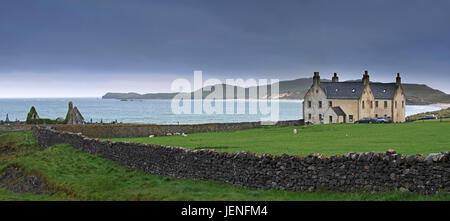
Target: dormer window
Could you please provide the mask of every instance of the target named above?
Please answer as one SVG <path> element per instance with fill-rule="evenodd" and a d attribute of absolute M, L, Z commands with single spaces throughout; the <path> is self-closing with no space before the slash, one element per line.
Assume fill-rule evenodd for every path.
<path fill-rule="evenodd" d="M 338 92 L 338 88 L 336 88 L 335 91 Z"/>
<path fill-rule="evenodd" d="M 385 90 L 384 88 L 383 93 L 386 93 L 386 89 Z"/>
<path fill-rule="evenodd" d="M 352 92 L 353 93 L 355 93 L 355 89 L 353 87 Z"/>

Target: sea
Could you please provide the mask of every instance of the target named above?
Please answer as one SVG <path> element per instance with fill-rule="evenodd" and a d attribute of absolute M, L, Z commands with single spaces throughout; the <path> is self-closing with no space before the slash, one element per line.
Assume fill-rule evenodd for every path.
<path fill-rule="evenodd" d="M 69 102 L 72 101 L 78 108 L 87 122 L 99 122 L 108 123 L 112 122 L 129 123 L 168 124 L 188 124 L 211 123 L 238 122 L 251 122 L 260 121 L 274 114 L 276 112 L 264 112 L 262 108 L 257 110 L 256 113 L 252 112 L 250 107 L 260 107 L 261 101 L 253 100 L 221 100 L 223 108 L 223 113 L 194 112 L 194 100 L 191 106 L 191 113 L 186 113 L 178 114 L 172 107 L 172 100 L 124 100 L 93 98 L 11 98 L 3 99 L 0 99 L 0 120 L 5 120 L 7 114 L 11 121 L 19 120 L 24 122 L 31 106 L 35 107 L 40 117 L 55 119 L 59 117 L 64 118 L 67 112 Z M 274 106 L 279 106 L 278 120 L 296 120 L 302 118 L 302 100 L 279 100 L 277 105 L 274 102 Z M 437 105 L 406 105 L 406 115 L 442 109 L 445 106 Z M 245 112 L 238 112 L 238 106 L 245 107 Z M 227 105 L 232 106 L 234 106 L 234 111 L 231 109 L 226 109 Z M 273 104 L 269 102 L 268 107 Z M 235 104 L 230 105 L 230 101 Z"/>

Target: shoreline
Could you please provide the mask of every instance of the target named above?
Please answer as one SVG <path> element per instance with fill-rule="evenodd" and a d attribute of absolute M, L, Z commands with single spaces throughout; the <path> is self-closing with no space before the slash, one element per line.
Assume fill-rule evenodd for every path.
<path fill-rule="evenodd" d="M 446 108 L 450 108 L 450 103 L 436 103 L 437 106 L 440 106 Z"/>

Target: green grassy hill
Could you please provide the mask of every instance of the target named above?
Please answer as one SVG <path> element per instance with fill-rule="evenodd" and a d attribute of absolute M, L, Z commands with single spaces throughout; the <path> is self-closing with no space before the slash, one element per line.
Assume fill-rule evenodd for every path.
<path fill-rule="evenodd" d="M 407 104 L 421 104 L 446 103 L 450 103 L 450 95 L 438 90 L 433 89 L 424 84 L 403 84 L 406 96 L 406 100 Z M 300 78 L 302 79 L 280 81 L 278 86 L 281 99 L 302 99 L 312 84 L 312 78 Z M 101 98 L 106 99 L 172 99 L 177 93 L 152 93 L 148 94 L 126 93 L 107 93 Z M 203 88 L 208 90 L 203 92 L 202 98 L 206 98 L 211 92 L 211 88 Z M 257 98 L 258 96 L 254 97 L 249 95 L 249 88 L 245 89 L 246 98 Z M 234 86 L 233 89 L 236 95 L 239 87 Z M 269 94 L 273 85 L 269 85 L 267 90 Z M 224 85 L 223 97 L 226 97 L 226 88 Z M 331 80 L 326 79 L 322 79 L 322 81 L 327 82 Z M 192 98 L 194 93 L 189 93 Z M 249 87 L 254 89 L 256 87 Z"/>
<path fill-rule="evenodd" d="M 450 95 L 443 92 L 439 90 L 433 89 L 423 84 L 403 84 L 403 88 L 405 89 L 406 98 L 407 100 L 407 104 L 423 104 L 444 103 L 450 103 Z"/>

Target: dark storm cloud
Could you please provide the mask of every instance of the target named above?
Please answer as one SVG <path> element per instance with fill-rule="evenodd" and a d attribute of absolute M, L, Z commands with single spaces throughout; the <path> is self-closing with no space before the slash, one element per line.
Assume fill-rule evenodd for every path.
<path fill-rule="evenodd" d="M 200 69 L 214 76 L 238 77 L 274 77 L 289 79 L 309 76 L 312 71 L 330 72 L 337 71 L 350 78 L 359 77 L 364 68 L 379 73 L 380 80 L 391 79 L 395 72 L 407 73 L 406 81 L 428 83 L 450 92 L 443 83 L 430 80 L 431 75 L 449 81 L 450 57 L 449 1 L 286 1 L 250 1 L 246 0 L 234 1 L 114 1 L 110 0 L 86 1 L 53 0 L 29 1 L 2 1 L 0 8 L 0 74 L 19 72 L 35 72 L 39 73 L 76 71 L 80 75 L 111 73 L 184 73 L 191 75 L 191 70 Z"/>

